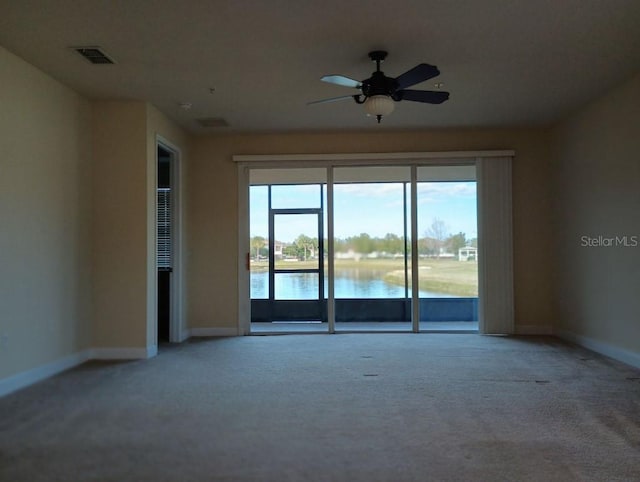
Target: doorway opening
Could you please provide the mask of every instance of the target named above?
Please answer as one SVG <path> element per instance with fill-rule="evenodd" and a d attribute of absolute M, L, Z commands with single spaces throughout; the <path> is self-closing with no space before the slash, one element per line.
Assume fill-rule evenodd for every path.
<path fill-rule="evenodd" d="M 159 145 L 157 149 L 157 271 L 157 332 L 158 344 L 170 342 L 171 284 L 172 263 L 171 248 L 172 233 L 171 204 L 171 152 Z"/>
<path fill-rule="evenodd" d="M 167 142 L 159 138 L 157 142 L 156 173 L 156 231 L 157 311 L 156 335 L 158 344 L 183 341 L 185 337 L 185 331 L 182 326 L 181 301 L 180 248 L 179 171 L 179 151 Z"/>

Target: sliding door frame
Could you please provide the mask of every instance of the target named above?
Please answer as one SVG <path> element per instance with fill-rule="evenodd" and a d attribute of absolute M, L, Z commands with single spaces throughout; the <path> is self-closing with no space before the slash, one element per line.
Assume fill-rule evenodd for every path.
<path fill-rule="evenodd" d="M 476 165 L 478 189 L 478 238 L 480 258 L 486 253 L 495 259 L 484 259 L 479 266 L 479 270 L 485 271 L 490 263 L 497 263 L 497 269 L 492 269 L 490 278 L 479 272 L 479 332 L 489 334 L 497 333 L 510 334 L 514 332 L 513 317 L 513 299 L 511 197 L 511 160 L 515 155 L 514 150 L 493 150 L 489 151 L 472 151 L 380 153 L 319 154 L 247 155 L 234 155 L 233 160 L 238 167 L 238 333 L 244 336 L 251 333 L 249 257 L 249 172 L 253 169 L 327 168 L 327 178 L 328 293 L 327 308 L 329 333 L 335 333 L 335 319 L 334 264 L 333 167 L 393 166 L 411 166 L 411 227 L 412 265 L 417 266 L 418 259 L 417 238 L 417 166 L 441 166 Z M 419 332 L 419 295 L 417 279 L 418 271 L 412 269 L 412 331 Z M 484 240 L 484 223 L 500 227 L 500 237 Z M 495 282 L 500 289 L 505 289 L 505 301 L 489 294 L 494 292 L 484 285 Z M 494 160 L 508 166 L 508 169 L 489 169 Z M 499 189 L 499 196 L 487 195 L 489 186 L 492 190 Z M 486 316 L 500 314 L 500 319 L 495 322 Z M 507 202 L 508 206 L 499 206 L 500 202 Z"/>

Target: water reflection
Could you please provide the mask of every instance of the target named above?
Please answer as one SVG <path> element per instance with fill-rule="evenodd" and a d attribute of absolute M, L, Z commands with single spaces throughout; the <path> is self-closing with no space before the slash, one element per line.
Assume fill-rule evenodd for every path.
<path fill-rule="evenodd" d="M 335 271 L 335 298 L 361 298 L 368 299 L 391 298 L 405 298 L 405 287 L 385 282 L 383 277 L 387 270 L 365 270 L 353 268 L 354 269 L 340 269 Z M 318 299 L 318 275 L 313 273 L 281 273 L 275 275 L 275 291 L 276 299 L 289 300 Z M 268 272 L 251 272 L 250 281 L 252 299 L 268 298 Z M 451 295 L 431 292 L 420 289 L 419 297 L 454 297 Z M 328 281 L 325 276 L 324 296 L 328 298 Z M 407 296 L 411 297 L 410 289 Z"/>

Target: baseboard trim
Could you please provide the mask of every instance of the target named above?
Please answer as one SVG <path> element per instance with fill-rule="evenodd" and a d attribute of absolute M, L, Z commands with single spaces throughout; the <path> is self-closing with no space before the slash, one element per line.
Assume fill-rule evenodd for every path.
<path fill-rule="evenodd" d="M 157 355 L 158 349 L 155 345 L 144 348 L 94 348 L 85 350 L 37 367 L 0 380 L 0 397 L 7 395 L 20 389 L 24 388 L 68 370 L 90 360 L 134 360 L 151 358 Z"/>
<path fill-rule="evenodd" d="M 100 348 L 93 348 L 91 351 L 91 359 L 102 360 L 129 360 L 146 359 L 155 356 L 157 353 L 157 346 L 147 347 L 148 348 L 126 347 L 114 348 L 110 347 Z"/>
<path fill-rule="evenodd" d="M 84 350 L 84 351 L 76 353 L 54 361 L 0 380 L 0 397 L 4 396 L 21 389 L 56 375 L 81 364 L 90 359 L 92 354 L 92 350 Z"/>
<path fill-rule="evenodd" d="M 549 325 L 515 325 L 515 334 L 520 335 L 553 335 L 554 333 L 553 327 Z"/>
<path fill-rule="evenodd" d="M 228 328 L 208 327 L 203 328 L 191 328 L 189 331 L 191 337 L 225 337 L 238 336 L 238 328 Z"/>
<path fill-rule="evenodd" d="M 640 353 L 635 352 L 628 350 L 603 342 L 567 331 L 559 330 L 555 334 L 560 338 L 576 344 L 593 351 L 622 362 L 632 366 L 636 368 L 640 368 Z"/>

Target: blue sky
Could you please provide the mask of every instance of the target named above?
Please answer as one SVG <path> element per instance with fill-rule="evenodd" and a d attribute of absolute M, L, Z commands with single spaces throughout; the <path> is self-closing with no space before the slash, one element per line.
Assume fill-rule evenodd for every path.
<path fill-rule="evenodd" d="M 382 237 L 388 233 L 392 233 L 403 236 L 403 190 L 401 183 L 363 183 L 361 184 L 335 184 L 334 189 L 335 213 L 335 233 L 338 238 L 344 238 L 366 232 L 373 237 Z M 476 217 L 476 182 L 424 182 L 418 184 L 418 230 L 421 238 L 436 217 L 444 221 L 448 233 L 453 234 L 464 232 L 469 240 L 477 236 Z M 275 207 L 320 207 L 320 188 L 316 185 L 298 185 L 296 186 L 273 186 L 272 199 Z M 251 227 L 251 236 L 261 235 L 268 238 L 268 212 L 267 187 L 251 187 L 250 213 Z M 312 216 L 286 216 L 276 223 L 276 240 L 288 242 L 294 240 L 300 233 L 316 236 L 315 221 Z"/>

